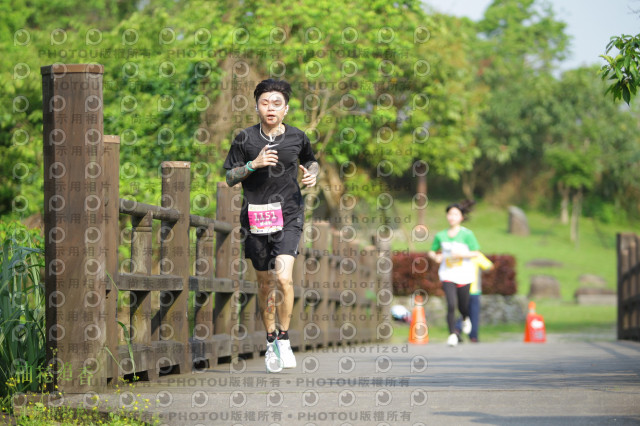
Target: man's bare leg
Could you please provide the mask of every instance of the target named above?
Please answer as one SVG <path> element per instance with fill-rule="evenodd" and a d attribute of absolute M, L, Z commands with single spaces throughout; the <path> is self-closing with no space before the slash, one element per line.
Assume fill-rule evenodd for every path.
<path fill-rule="evenodd" d="M 294 301 L 294 292 L 292 275 L 295 257 L 288 255 L 277 255 L 275 263 L 275 282 L 278 291 L 276 295 L 276 308 L 278 316 L 279 325 L 280 330 L 288 330 L 291 320 Z"/>
<path fill-rule="evenodd" d="M 288 334 L 292 313 L 294 301 L 294 292 L 292 275 L 295 258 L 289 255 L 280 255 L 276 257 L 274 274 L 276 278 L 276 309 L 278 316 L 278 327 L 280 332 L 277 337 L 277 344 L 283 368 L 295 368 L 297 364 L 291 345 Z"/>
<path fill-rule="evenodd" d="M 276 310 L 275 277 L 268 271 L 256 271 L 256 274 L 258 282 L 258 302 L 264 326 L 267 333 L 271 333 L 276 330 L 275 321 Z"/>
<path fill-rule="evenodd" d="M 256 271 L 259 286 L 258 291 L 258 297 L 259 307 L 267 334 L 267 347 L 265 353 L 265 363 L 267 371 L 275 373 L 281 371 L 284 365 L 280 357 L 277 343 L 276 342 L 276 298 L 276 286 L 274 274 L 268 271 Z"/>

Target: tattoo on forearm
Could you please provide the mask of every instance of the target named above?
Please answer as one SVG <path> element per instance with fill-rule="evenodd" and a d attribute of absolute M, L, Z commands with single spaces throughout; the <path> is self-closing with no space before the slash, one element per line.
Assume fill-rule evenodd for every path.
<path fill-rule="evenodd" d="M 316 162 L 312 162 L 307 169 L 311 175 L 317 176 L 319 172 L 319 164 Z"/>
<path fill-rule="evenodd" d="M 244 166 L 241 166 L 227 171 L 226 176 L 226 181 L 229 187 L 232 187 L 238 183 L 243 181 L 250 173 L 248 169 Z"/>

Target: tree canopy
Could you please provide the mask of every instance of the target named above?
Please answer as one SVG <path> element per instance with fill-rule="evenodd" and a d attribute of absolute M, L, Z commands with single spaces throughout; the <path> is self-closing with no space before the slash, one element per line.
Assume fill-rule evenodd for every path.
<path fill-rule="evenodd" d="M 8 101 L 0 104 L 0 166 L 0 215 L 25 216 L 42 211 L 42 101 L 40 67 L 54 63 L 98 62 L 104 65 L 104 130 L 121 137 L 121 195 L 157 205 L 161 196 L 157 169 L 163 160 L 192 161 L 193 208 L 197 214 L 210 215 L 215 211 L 215 183 L 224 179 L 222 164 L 236 131 L 257 122 L 251 93 L 258 81 L 270 77 L 287 79 L 294 88 L 287 122 L 306 131 L 323 167 L 316 195 L 326 201 L 326 217 L 352 213 L 339 210 L 345 195 L 363 201 L 357 205 L 370 214 L 389 214 L 374 208 L 379 193 L 411 194 L 415 186 L 416 166 L 427 164 L 430 179 L 461 187 L 470 198 L 503 191 L 503 183 L 518 177 L 545 181 L 527 194 L 513 194 L 513 203 L 562 197 L 557 184 L 573 173 L 581 174 L 581 186 L 598 205 L 614 205 L 637 216 L 640 199 L 635 172 L 628 168 L 638 162 L 637 111 L 621 108 L 612 100 L 597 99 L 605 89 L 593 68 L 579 69 L 558 77 L 553 72 L 566 53 L 569 41 L 564 26 L 550 7 L 533 0 L 494 0 L 480 22 L 425 11 L 420 1 L 317 1 L 301 7 L 298 1 L 284 0 L 277 5 L 259 0 L 239 2 L 153 0 L 135 3 L 118 0 L 34 0 L 0 4 L 3 19 L 0 29 L 2 88 Z M 620 72 L 635 76 L 631 61 Z M 568 165 L 590 163 L 578 173 Z M 539 173 L 551 167 L 552 174 Z"/>

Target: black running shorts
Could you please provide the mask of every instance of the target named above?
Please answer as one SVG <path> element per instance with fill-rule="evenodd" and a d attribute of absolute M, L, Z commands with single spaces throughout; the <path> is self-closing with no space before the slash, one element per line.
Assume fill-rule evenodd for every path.
<path fill-rule="evenodd" d="M 275 267 L 275 258 L 279 255 L 290 255 L 294 257 L 298 255 L 299 244 L 301 239 L 302 229 L 297 227 L 289 227 L 275 233 L 266 235 L 260 235 L 248 233 L 245 243 L 245 258 L 250 259 L 256 271 L 266 271 Z"/>

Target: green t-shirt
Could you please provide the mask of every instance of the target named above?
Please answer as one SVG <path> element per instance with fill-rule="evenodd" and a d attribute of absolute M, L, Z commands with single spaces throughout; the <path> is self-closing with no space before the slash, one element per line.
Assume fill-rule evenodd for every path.
<path fill-rule="evenodd" d="M 437 233 L 434 239 L 431 250 L 436 251 L 441 250 L 443 259 L 439 269 L 439 277 L 441 281 L 449 281 L 458 284 L 469 284 L 475 280 L 476 268 L 469 258 L 459 258 L 455 254 L 463 254 L 472 251 L 478 251 L 480 247 L 476 238 L 472 231 L 462 226 L 454 237 L 449 237 L 448 230 L 444 230 Z"/>

